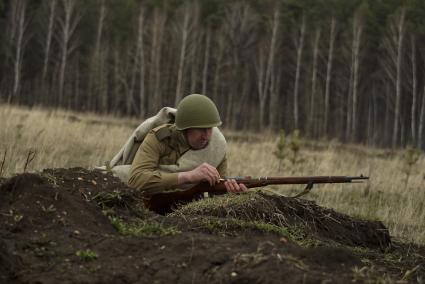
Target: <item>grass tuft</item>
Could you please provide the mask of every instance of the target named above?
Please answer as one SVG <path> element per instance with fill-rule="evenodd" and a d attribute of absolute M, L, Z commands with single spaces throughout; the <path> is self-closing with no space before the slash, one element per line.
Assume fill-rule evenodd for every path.
<path fill-rule="evenodd" d="M 92 261 L 97 259 L 98 257 L 97 253 L 89 249 L 85 249 L 87 250 L 80 250 L 75 253 L 80 259 L 87 262 Z"/>
<path fill-rule="evenodd" d="M 167 226 L 154 222 L 150 223 L 140 219 L 137 219 L 131 222 L 127 223 L 117 217 L 109 216 L 109 220 L 114 227 L 120 234 L 128 236 L 143 237 L 160 236 L 164 236 L 180 234 L 181 232 L 176 228 L 172 226 Z"/>

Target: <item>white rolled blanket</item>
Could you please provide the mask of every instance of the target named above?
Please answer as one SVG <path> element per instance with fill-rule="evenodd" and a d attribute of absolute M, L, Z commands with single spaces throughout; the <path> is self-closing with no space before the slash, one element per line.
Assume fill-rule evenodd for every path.
<path fill-rule="evenodd" d="M 136 128 L 123 146 L 113 158 L 108 162 L 106 166 L 95 167 L 95 169 L 103 171 L 110 171 L 116 176 L 120 178 L 123 182 L 127 183 L 128 181 L 131 164 L 139 147 L 150 130 L 166 123 L 173 123 L 175 119 L 176 109 L 168 107 L 164 107 L 154 116 L 147 119 Z M 179 172 L 191 170 L 203 163 L 206 162 L 216 167 L 221 163 L 225 156 L 227 144 L 225 138 L 221 132 L 217 127 L 214 126 L 210 142 L 206 148 L 198 150 L 190 150 L 182 155 L 175 165 L 160 165 L 159 168 L 166 172 Z"/>

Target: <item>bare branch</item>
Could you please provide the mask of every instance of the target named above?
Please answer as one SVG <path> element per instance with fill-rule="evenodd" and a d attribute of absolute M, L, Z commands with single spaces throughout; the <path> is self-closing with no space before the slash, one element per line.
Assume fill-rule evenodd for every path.
<path fill-rule="evenodd" d="M 7 154 L 7 149 L 5 149 L 4 154 L 0 168 L 0 178 L 2 175 L 4 166 Z"/>
<path fill-rule="evenodd" d="M 34 159 L 36 155 L 36 151 L 34 150 L 29 150 L 26 160 L 24 167 L 24 173 L 25 173 L 28 166 L 33 160 Z"/>

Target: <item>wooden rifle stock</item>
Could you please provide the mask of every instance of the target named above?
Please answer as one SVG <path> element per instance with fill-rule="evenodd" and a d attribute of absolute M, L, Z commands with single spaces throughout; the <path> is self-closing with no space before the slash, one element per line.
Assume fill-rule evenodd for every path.
<path fill-rule="evenodd" d="M 166 192 L 153 195 L 145 199 L 145 206 L 151 210 L 161 214 L 167 213 L 172 211 L 172 207 L 180 203 L 186 203 L 203 197 L 203 193 L 206 192 L 213 194 L 223 194 L 227 192 L 224 182 L 227 180 L 234 179 L 238 184 L 243 184 L 248 188 L 252 188 L 263 187 L 269 185 L 298 184 L 305 184 L 307 185 L 304 191 L 293 197 L 298 197 L 307 193 L 311 190 L 314 184 L 335 183 L 354 183 L 361 182 L 370 178 L 362 175 L 358 176 L 318 176 L 296 177 L 261 177 L 257 178 L 245 177 L 228 177 L 220 180 L 220 182 L 212 186 L 208 182 L 203 182 L 196 185 L 187 190 L 171 192 Z"/>

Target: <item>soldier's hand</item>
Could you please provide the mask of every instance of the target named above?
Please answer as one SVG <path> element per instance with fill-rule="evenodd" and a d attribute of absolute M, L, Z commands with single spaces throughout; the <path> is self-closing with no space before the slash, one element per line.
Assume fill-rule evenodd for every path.
<path fill-rule="evenodd" d="M 195 184 L 206 181 L 207 182 L 211 185 L 213 185 L 219 182 L 220 176 L 216 168 L 212 166 L 207 163 L 204 163 L 199 166 L 193 170 L 188 172 L 182 173 L 184 178 L 185 178 L 187 183 L 191 183 Z"/>
<path fill-rule="evenodd" d="M 243 183 L 239 184 L 233 179 L 229 179 L 224 182 L 226 189 L 229 193 L 239 193 L 248 191 L 248 189 Z"/>

